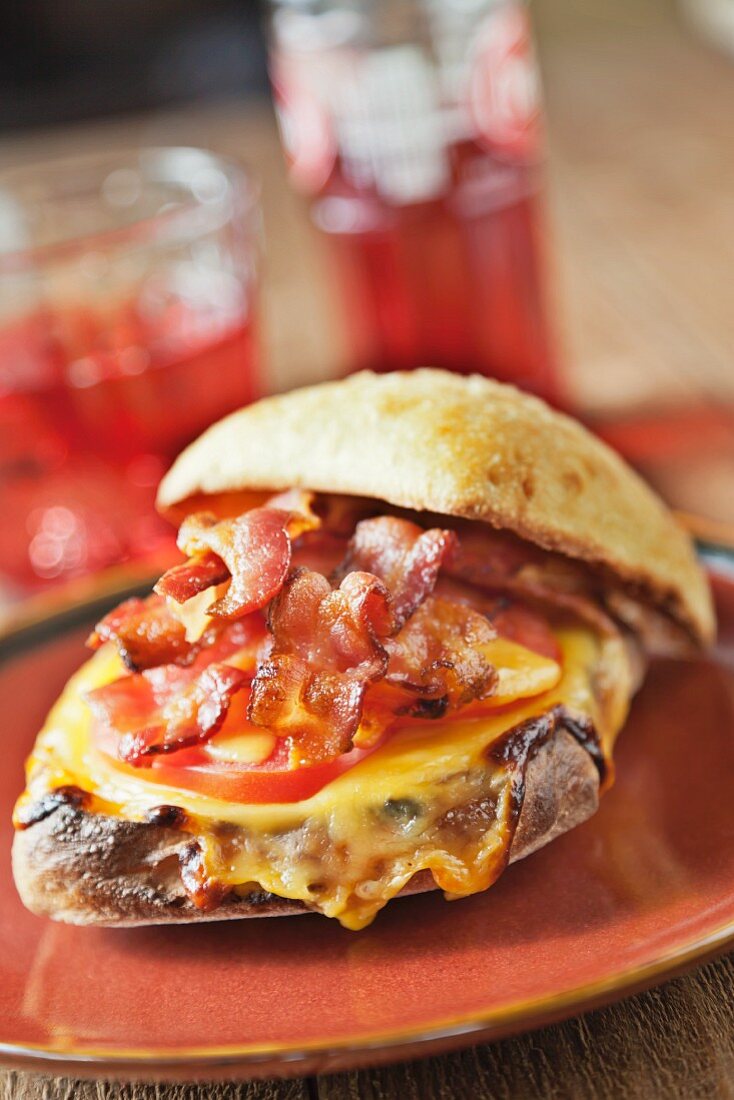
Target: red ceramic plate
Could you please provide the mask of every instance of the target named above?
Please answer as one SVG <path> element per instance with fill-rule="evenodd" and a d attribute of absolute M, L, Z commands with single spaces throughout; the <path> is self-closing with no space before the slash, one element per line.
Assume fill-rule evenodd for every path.
<path fill-rule="evenodd" d="M 22 763 L 46 710 L 79 659 L 88 609 L 77 606 L 4 642 L 10 653 L 0 674 L 4 757 L 0 777 L 0 1053 L 6 1061 L 52 1065 L 56 1072 L 175 1077 L 257 1076 L 330 1070 L 447 1049 L 561 1018 L 650 983 L 724 947 L 734 935 L 734 559 L 719 551 L 715 583 L 722 639 L 714 658 L 690 663 L 662 662 L 654 666 L 619 743 L 617 782 L 594 819 L 508 871 L 495 888 L 471 899 L 448 904 L 435 894 L 393 902 L 370 929 L 355 935 L 318 916 L 122 931 L 66 927 L 33 917 L 20 906 L 10 873 L 11 807 L 22 782 Z"/>

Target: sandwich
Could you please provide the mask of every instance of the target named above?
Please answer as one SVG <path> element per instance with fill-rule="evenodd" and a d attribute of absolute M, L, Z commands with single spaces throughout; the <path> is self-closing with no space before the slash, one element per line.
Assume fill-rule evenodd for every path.
<path fill-rule="evenodd" d="M 36 740 L 14 816 L 13 874 L 22 899 L 32 912 L 71 923 L 125 926 L 318 912 L 361 930 L 392 897 L 439 888 L 450 901 L 488 889 L 508 866 L 590 818 L 613 777 L 612 750 L 650 655 L 691 653 L 711 642 L 715 628 L 710 593 L 689 538 L 660 500 L 620 458 L 576 422 L 512 387 L 429 369 L 380 376 L 366 373 L 263 400 L 223 419 L 183 452 L 159 485 L 158 507 L 177 524 L 181 558 L 144 598 L 128 599 L 98 622 L 88 641 L 93 653 L 64 689 Z"/>

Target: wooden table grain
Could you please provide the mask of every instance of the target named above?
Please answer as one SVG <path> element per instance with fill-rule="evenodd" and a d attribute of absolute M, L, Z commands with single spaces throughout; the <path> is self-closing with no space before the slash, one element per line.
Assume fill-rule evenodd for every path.
<path fill-rule="evenodd" d="M 734 139 L 734 65 L 686 35 L 669 4 L 655 0 L 543 0 L 535 5 L 551 123 L 551 211 L 556 262 L 555 297 L 570 382 L 580 406 L 590 414 L 668 404 L 718 409 L 734 402 Z M 734 955 L 620 1003 L 540 1031 L 436 1059 L 316 1079 L 244 1084 L 164 1085 L 74 1081 L 15 1072 L 0 1073 L 0 1100 L 194 1100 L 399 1100 L 506 1100 L 581 1100 L 734 1097 Z M 234 105 L 7 140 L 0 147 L 0 161 L 17 162 L 79 149 L 147 142 L 202 144 L 249 159 L 264 181 L 263 200 L 267 240 L 263 339 L 274 389 L 329 376 L 345 354 L 338 313 L 328 288 L 327 259 L 298 199 L 287 188 L 271 116 L 265 106 L 246 112 Z M 681 504 L 734 519 L 734 433 L 724 423 L 715 440 L 698 440 L 693 452 L 679 457 L 674 488 Z M 701 451 L 708 455 L 705 478 L 696 464 Z"/>

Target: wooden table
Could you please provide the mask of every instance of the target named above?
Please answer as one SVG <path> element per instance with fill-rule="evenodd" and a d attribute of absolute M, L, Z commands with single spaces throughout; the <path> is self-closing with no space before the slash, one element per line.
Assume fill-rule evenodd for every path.
<path fill-rule="evenodd" d="M 668 5 L 654 0 L 543 0 L 536 8 L 552 132 L 552 219 L 558 267 L 556 290 L 570 380 L 580 406 L 591 416 L 667 403 L 712 417 L 687 424 L 688 447 L 675 452 L 663 470 L 652 471 L 681 505 L 734 521 L 734 427 L 722 410 L 734 401 L 734 304 L 730 283 L 734 262 L 734 66 L 681 32 Z M 347 1100 L 387 1098 L 640 1098 L 734 1097 L 734 956 L 612 1007 L 527 1035 L 443 1058 L 315 1080 L 237 1085 L 130 1086 L 43 1078 L 19 1073 L 0 1074 L 0 1097 L 181 1100 L 203 1096 L 224 1100 Z M 87 148 L 149 142 L 201 144 L 249 158 L 264 181 L 263 199 L 268 243 L 265 278 L 263 339 L 275 386 L 283 387 L 332 374 L 344 347 L 325 272 L 325 257 L 300 203 L 287 189 L 271 117 L 264 107 L 246 113 L 237 105 L 8 140 L 0 149 L 2 161 L 19 162 Z"/>

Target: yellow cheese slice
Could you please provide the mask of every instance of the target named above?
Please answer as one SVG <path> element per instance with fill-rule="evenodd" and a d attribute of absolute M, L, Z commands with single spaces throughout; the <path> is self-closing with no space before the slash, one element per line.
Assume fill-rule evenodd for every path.
<path fill-rule="evenodd" d="M 83 693 L 118 678 L 123 670 L 114 648 L 106 645 L 73 677 L 47 719 L 28 764 L 28 788 L 21 801 L 34 801 L 56 785 L 75 784 L 96 796 L 95 810 L 142 821 L 149 810 L 164 803 L 181 807 L 189 816 L 209 873 L 222 883 L 244 891 L 257 887 L 285 898 L 301 901 L 352 928 L 361 928 L 416 872 L 429 868 L 438 886 L 459 897 L 490 885 L 507 838 L 503 831 L 510 794 L 506 775 L 498 771 L 495 782 L 486 749 L 506 731 L 560 703 L 593 719 L 607 749 L 624 717 L 629 696 L 629 677 L 621 646 L 615 639 L 602 640 L 587 628 L 558 631 L 563 667 L 501 638 L 491 644 L 499 673 L 499 690 L 504 709 L 479 716 L 403 725 L 369 756 L 304 801 L 285 804 L 235 804 L 177 787 L 154 783 L 122 770 L 95 748 L 91 738 L 91 715 Z M 475 836 L 443 826 L 455 810 L 481 797 L 494 799 L 493 819 Z M 265 751 L 267 733 L 241 736 L 232 728 L 225 737 L 214 738 L 211 751 L 242 761 Z M 604 681 L 618 687 L 601 702 L 594 693 L 595 672 L 601 660 L 616 665 Z M 222 840 L 221 821 L 244 829 L 228 848 Z"/>
<path fill-rule="evenodd" d="M 181 604 L 170 597 L 166 597 L 166 603 L 171 613 L 181 622 L 185 629 L 185 636 L 188 643 L 196 643 L 204 633 L 215 621 L 208 613 L 209 607 L 224 594 L 229 585 L 229 580 L 219 585 L 211 587 L 193 596 Z"/>
<path fill-rule="evenodd" d="M 499 637 L 481 648 L 488 659 L 498 671 L 498 684 L 490 702 L 496 706 L 505 705 L 518 699 L 538 695 L 555 687 L 561 679 L 562 672 L 561 667 L 556 661 L 530 650 L 510 640 Z"/>

